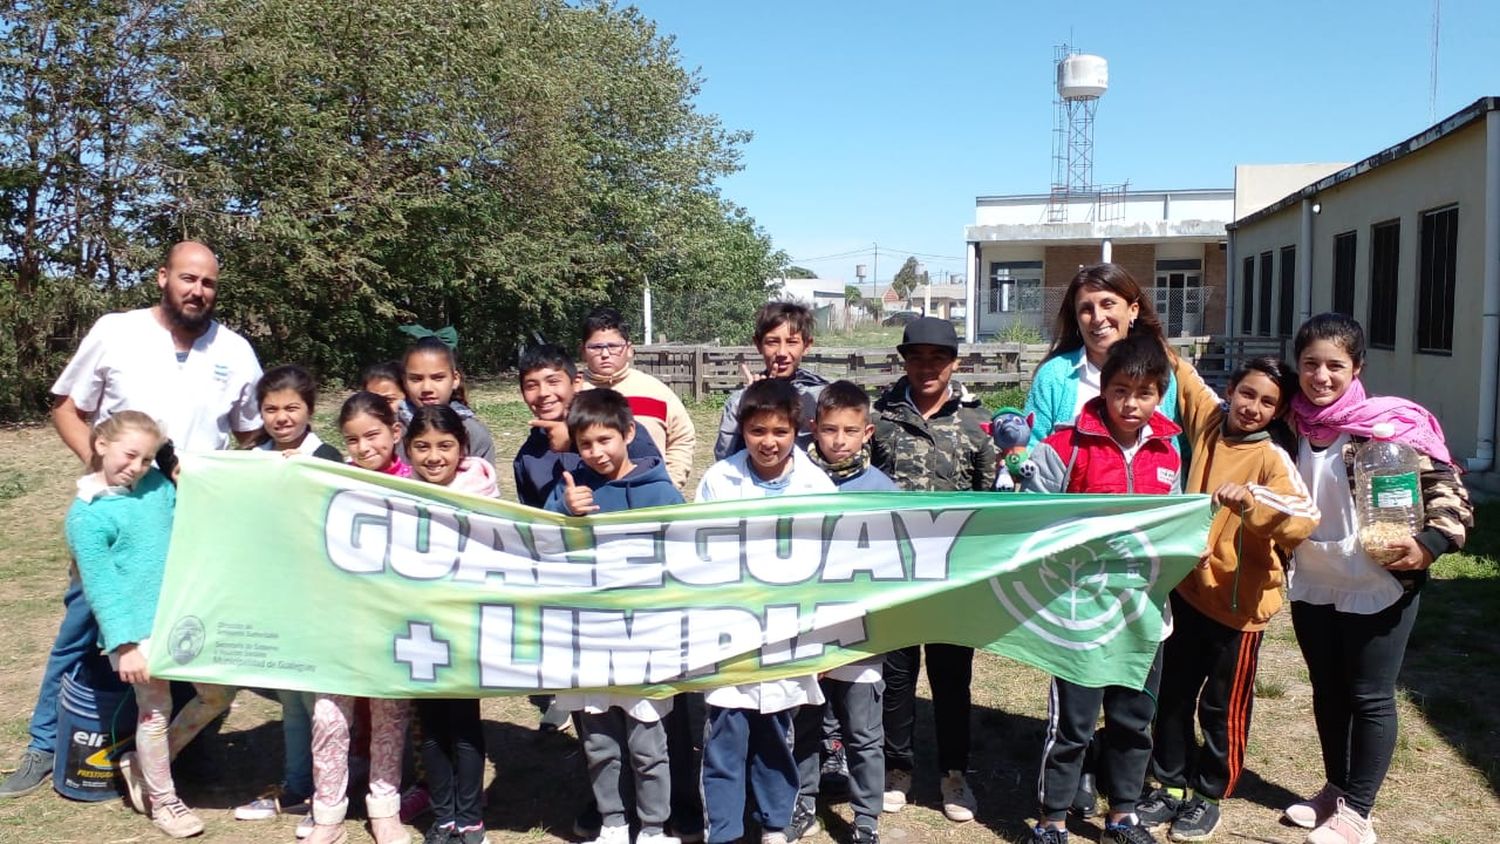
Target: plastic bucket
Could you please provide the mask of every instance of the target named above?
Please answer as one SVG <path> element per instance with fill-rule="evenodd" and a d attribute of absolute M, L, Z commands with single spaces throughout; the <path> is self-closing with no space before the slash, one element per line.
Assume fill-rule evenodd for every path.
<path fill-rule="evenodd" d="M 55 790 L 67 798 L 84 801 L 100 801 L 117 798 L 118 757 L 133 747 L 137 710 L 132 686 L 121 682 L 103 658 L 90 658 L 62 678 L 58 704 L 58 741 L 61 746 L 55 756 L 53 779 Z"/>

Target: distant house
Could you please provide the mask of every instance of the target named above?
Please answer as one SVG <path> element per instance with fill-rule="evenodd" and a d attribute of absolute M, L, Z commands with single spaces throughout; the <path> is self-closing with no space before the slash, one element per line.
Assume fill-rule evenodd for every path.
<path fill-rule="evenodd" d="M 909 298 L 903 298 L 891 287 L 887 287 L 881 296 L 883 313 L 904 310 L 910 310 L 950 320 L 964 318 L 967 294 L 967 284 L 953 284 L 938 284 L 917 286 L 913 289 Z"/>
<path fill-rule="evenodd" d="M 1312 314 L 1335 310 L 1356 317 L 1365 327 L 1369 348 L 1362 377 L 1371 393 L 1403 395 L 1424 404 L 1440 418 L 1454 459 L 1484 473 L 1486 485 L 1500 488 L 1493 466 L 1500 370 L 1500 97 L 1486 97 L 1413 136 L 1353 164 L 1308 179 L 1240 215 L 1228 228 L 1230 263 L 1229 327 L 1235 335 L 1280 339 L 1287 354 L 1297 327 Z"/>

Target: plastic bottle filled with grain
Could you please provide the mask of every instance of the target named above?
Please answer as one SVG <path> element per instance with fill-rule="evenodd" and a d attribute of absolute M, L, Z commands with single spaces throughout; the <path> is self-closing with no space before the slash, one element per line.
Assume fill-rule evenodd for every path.
<path fill-rule="evenodd" d="M 1420 485 L 1420 457 L 1410 446 L 1389 440 L 1394 431 L 1388 425 L 1376 425 L 1373 438 L 1356 449 L 1354 464 L 1361 546 L 1371 558 L 1382 564 L 1393 562 L 1402 556 L 1402 552 L 1388 547 L 1393 542 L 1398 542 L 1417 533 L 1423 524 L 1423 506 Z"/>

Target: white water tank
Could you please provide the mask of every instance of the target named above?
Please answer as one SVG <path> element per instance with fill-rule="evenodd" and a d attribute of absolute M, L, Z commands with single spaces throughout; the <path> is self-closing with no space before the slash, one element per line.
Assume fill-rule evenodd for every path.
<path fill-rule="evenodd" d="M 1065 100 L 1098 99 L 1108 89 L 1108 68 L 1106 60 L 1100 56 L 1088 54 L 1074 54 L 1066 57 L 1057 65 L 1057 92 Z"/>

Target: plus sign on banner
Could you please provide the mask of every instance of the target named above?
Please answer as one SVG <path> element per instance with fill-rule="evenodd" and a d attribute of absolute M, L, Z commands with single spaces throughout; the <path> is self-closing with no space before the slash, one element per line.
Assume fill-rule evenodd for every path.
<path fill-rule="evenodd" d="M 650 696 L 817 672 L 912 644 L 944 641 L 990 649 L 1083 685 L 1142 685 L 1162 635 L 1162 603 L 1203 549 L 1210 512 L 1206 496 L 1056 496 L 983 493 L 851 493 L 684 505 L 573 519 L 319 460 L 229 453 L 185 457 L 168 568 L 156 616 L 151 671 L 168 679 L 382 697 L 456 697 L 581 689 L 629 690 Z"/>

